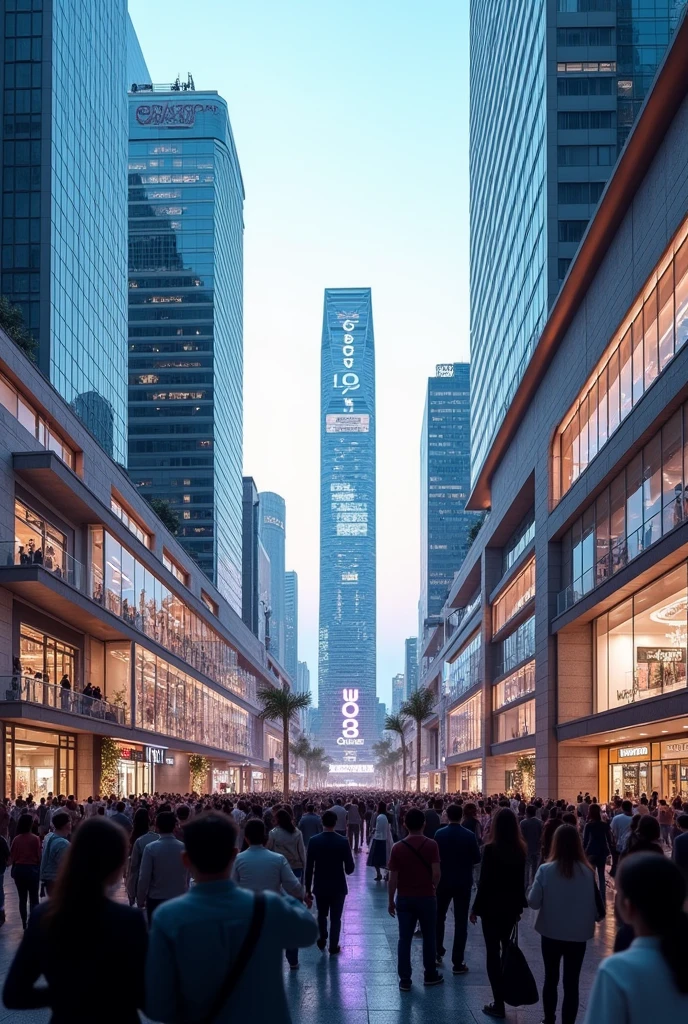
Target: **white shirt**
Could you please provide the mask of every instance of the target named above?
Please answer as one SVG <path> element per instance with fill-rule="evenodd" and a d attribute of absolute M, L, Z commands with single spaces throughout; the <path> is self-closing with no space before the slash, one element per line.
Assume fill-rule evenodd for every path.
<path fill-rule="evenodd" d="M 373 839 L 377 840 L 386 841 L 389 833 L 390 833 L 390 825 L 386 814 L 378 814 L 375 820 Z"/>
<path fill-rule="evenodd" d="M 688 1020 L 688 994 L 679 994 L 669 968 L 661 952 L 659 938 L 635 938 L 628 950 L 613 955 L 602 961 L 599 967 L 588 1003 L 584 1024 L 646 1024 L 651 1020 L 676 1023 Z M 639 983 L 639 979 L 651 979 L 651 983 Z"/>
<path fill-rule="evenodd" d="M 296 878 L 285 857 L 262 846 L 255 845 L 236 856 L 233 872 L 233 879 L 239 887 L 257 892 L 270 891 L 280 894 L 282 890 L 297 898 L 302 898 L 305 890 Z"/>
<path fill-rule="evenodd" d="M 335 827 L 335 831 L 346 831 L 348 815 L 343 806 L 335 804 L 330 810 L 335 813 L 337 819 L 337 823 Z"/>
<path fill-rule="evenodd" d="M 617 849 L 621 852 L 624 848 L 630 828 L 633 816 L 623 813 L 613 817 L 610 824 L 610 827 L 616 841 Z"/>

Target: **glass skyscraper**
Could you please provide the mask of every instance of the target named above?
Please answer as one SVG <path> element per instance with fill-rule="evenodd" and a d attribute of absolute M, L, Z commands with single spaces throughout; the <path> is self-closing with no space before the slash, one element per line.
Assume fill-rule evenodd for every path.
<path fill-rule="evenodd" d="M 405 640 L 405 699 L 418 689 L 419 672 L 418 655 L 418 641 L 416 637 L 410 637 Z"/>
<path fill-rule="evenodd" d="M 286 505 L 283 497 L 273 492 L 259 492 L 259 510 L 260 538 L 270 562 L 270 609 L 271 613 L 269 623 L 271 653 L 285 669 L 285 640 L 286 636 L 285 623 L 285 547 Z"/>
<path fill-rule="evenodd" d="M 284 667 L 295 685 L 297 678 L 298 650 L 298 574 L 294 571 L 287 571 L 285 575 L 285 614 L 284 618 L 285 648 Z"/>
<path fill-rule="evenodd" d="M 319 650 L 318 683 L 321 741 L 333 762 L 331 772 L 338 782 L 372 781 L 372 746 L 377 734 L 376 705 L 376 523 L 375 500 L 375 361 L 371 290 L 361 289 L 326 289 L 321 354 L 321 470 Z"/>
<path fill-rule="evenodd" d="M 3 152 L 0 290 L 23 311 L 25 322 L 37 342 L 37 364 L 83 420 L 107 452 L 122 464 L 126 462 L 126 183 L 127 119 L 126 79 L 128 20 L 126 0 L 109 0 L 103 3 L 77 3 L 67 0 L 3 0 L 0 39 L 3 64 L 2 117 Z"/>
<path fill-rule="evenodd" d="M 129 95 L 129 470 L 144 496 L 168 499 L 180 517 L 179 539 L 232 606 L 241 614 L 242 564 L 243 324 L 243 185 L 225 101 L 216 92 L 137 90 Z"/>
<path fill-rule="evenodd" d="M 548 314 L 665 51 L 686 0 L 470 0 L 470 265 L 472 397 L 471 479 L 474 484 L 533 353 Z"/>
<path fill-rule="evenodd" d="M 423 629 L 427 620 L 440 615 L 455 573 L 459 570 L 470 544 L 470 531 L 477 519 L 477 513 L 464 511 L 470 485 L 470 365 L 465 362 L 437 365 L 435 377 L 428 379 L 428 383 L 421 438 L 421 566 L 420 621 Z"/>

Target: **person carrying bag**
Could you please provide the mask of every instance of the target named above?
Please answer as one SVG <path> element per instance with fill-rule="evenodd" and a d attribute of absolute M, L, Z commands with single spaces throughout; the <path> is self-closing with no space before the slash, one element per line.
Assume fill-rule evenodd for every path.
<path fill-rule="evenodd" d="M 502 991 L 505 1004 L 513 1006 L 524 1006 L 536 1004 L 539 1000 L 539 996 L 536 982 L 525 956 L 518 944 L 518 925 L 515 925 L 510 938 L 504 950 L 502 961 Z"/>

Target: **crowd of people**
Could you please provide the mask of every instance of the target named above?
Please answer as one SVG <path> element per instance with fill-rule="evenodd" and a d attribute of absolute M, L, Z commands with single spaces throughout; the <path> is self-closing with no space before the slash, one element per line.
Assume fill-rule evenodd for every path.
<path fill-rule="evenodd" d="M 586 1024 L 645 1023 L 651 1010 L 671 1019 L 688 1019 L 688 803 L 651 796 L 602 804 L 586 793 L 573 802 L 509 796 L 415 794 L 375 791 L 294 793 L 287 801 L 278 793 L 238 795 L 157 794 L 119 799 L 115 796 L 22 798 L 0 804 L 0 924 L 5 923 L 4 874 L 10 864 L 24 935 L 5 982 L 4 1001 L 9 1010 L 51 1006 L 54 1023 L 92 1020 L 102 997 L 98 971 L 74 988 L 70 968 L 97 949 L 101 963 L 116 962 L 127 983 L 108 992 L 109 1012 L 121 1022 L 139 1020 L 139 1009 L 155 1021 L 221 1022 L 245 1011 L 280 1024 L 290 1020 L 282 979 L 283 951 L 291 971 L 299 970 L 299 949 L 313 945 L 337 958 L 350 874 L 371 867 L 371 885 L 387 884 L 387 911 L 398 923 L 397 967 L 400 991 L 411 991 L 413 935 L 422 938 L 423 985 L 429 987 L 444 984 L 445 934 L 448 911 L 453 906 L 452 976 L 465 975 L 469 925 L 480 921 L 492 1001 L 483 1006 L 486 1017 L 505 1018 L 507 1006 L 535 1000 L 525 995 L 530 969 L 522 959 L 515 985 L 512 953 L 524 909 L 533 908 L 541 945 L 544 980 L 541 995 L 545 1024 L 554 1024 L 562 975 L 561 1022 L 574 1024 L 579 1010 L 579 980 L 588 942 L 612 905 L 607 893 L 615 889 L 615 953 L 600 963 L 587 1005 Z M 639 991 L 636 978 L 651 971 L 652 993 Z M 116 898 L 123 884 L 128 901 Z"/>

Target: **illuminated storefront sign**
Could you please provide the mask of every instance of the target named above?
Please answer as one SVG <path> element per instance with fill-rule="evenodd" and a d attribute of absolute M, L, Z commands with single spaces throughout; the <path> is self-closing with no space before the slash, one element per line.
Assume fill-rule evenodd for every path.
<path fill-rule="evenodd" d="M 143 104 L 136 107 L 135 116 L 138 124 L 147 127 L 176 127 L 189 128 L 195 126 L 196 114 L 202 112 L 217 113 L 218 108 L 215 104 L 172 102 Z"/>
<path fill-rule="evenodd" d="M 375 770 L 374 764 L 334 764 L 329 766 L 329 774 L 373 774 Z"/>
<path fill-rule="evenodd" d="M 341 735 L 337 739 L 337 744 L 341 746 L 355 746 L 364 745 L 364 739 L 359 737 L 359 725 L 358 718 L 360 710 L 359 702 L 359 690 L 355 688 L 344 688 L 342 692 L 342 700 L 341 713 L 343 717 Z"/>
<path fill-rule="evenodd" d="M 633 747 L 619 748 L 618 753 L 619 758 L 624 758 L 647 757 L 649 754 L 649 749 L 647 745 L 639 745 Z"/>

